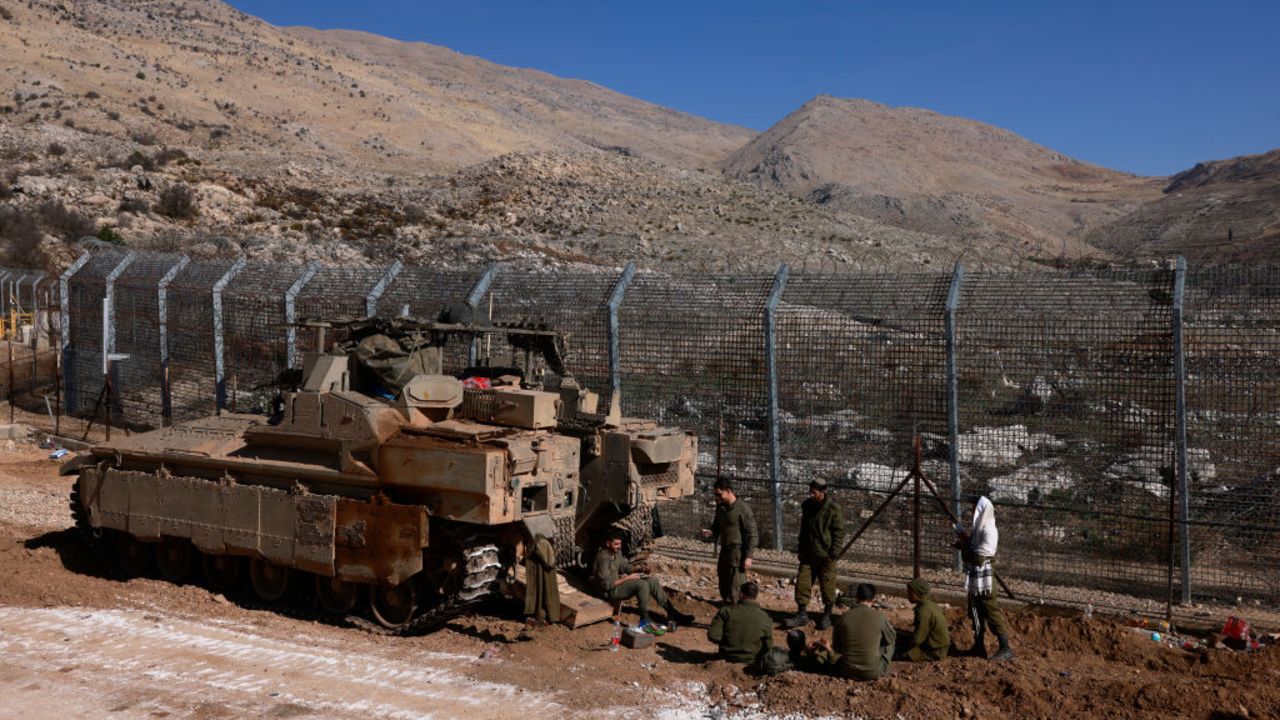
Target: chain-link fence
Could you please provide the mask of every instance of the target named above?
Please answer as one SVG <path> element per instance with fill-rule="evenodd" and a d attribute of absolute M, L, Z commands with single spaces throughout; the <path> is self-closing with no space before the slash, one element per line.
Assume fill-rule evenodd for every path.
<path fill-rule="evenodd" d="M 319 338 L 299 320 L 377 314 L 434 318 L 451 306 L 506 322 L 539 323 L 568 333 L 568 364 L 582 383 L 600 391 L 605 404 L 616 387 L 625 413 L 696 431 L 701 440 L 696 496 L 661 506 L 661 524 L 668 535 L 693 536 L 710 515 L 710 484 L 717 477 L 731 478 L 756 512 L 764 546 L 793 550 L 800 503 L 812 478 L 826 479 L 853 530 L 885 505 L 849 553 L 852 559 L 903 568 L 914 559 L 912 493 L 893 495 L 914 465 L 913 438 L 922 438 L 922 468 L 943 501 L 922 503 L 919 560 L 932 569 L 954 564 L 948 510 L 961 511 L 963 496 L 986 494 L 1001 516 L 1001 573 L 1047 587 L 1079 585 L 1164 599 L 1166 595 L 1280 600 L 1280 270 L 1151 268 L 924 274 L 812 274 L 671 275 L 627 269 L 533 272 L 503 266 L 470 268 L 285 266 L 101 251 L 66 272 L 65 405 L 68 414 L 89 415 L 105 382 L 103 351 L 112 352 L 115 422 L 148 428 L 225 409 L 256 410 L 282 371 L 298 367 Z M 445 371 L 463 370 L 474 348 L 450 346 Z"/>

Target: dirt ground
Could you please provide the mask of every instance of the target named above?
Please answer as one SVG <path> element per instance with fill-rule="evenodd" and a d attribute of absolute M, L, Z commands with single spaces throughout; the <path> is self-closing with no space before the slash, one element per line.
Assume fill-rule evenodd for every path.
<path fill-rule="evenodd" d="M 66 500 L 69 485 L 43 451 L 24 443 L 0 445 L 0 678 L 1 716 L 17 717 L 223 718 L 252 716 L 290 718 L 548 717 L 699 718 L 850 717 L 883 718 L 1280 718 L 1280 646 L 1270 644 L 1254 654 L 1222 649 L 1187 651 L 1160 643 L 1118 618 L 1082 619 L 1076 611 L 1030 608 L 1011 611 L 1016 661 L 998 664 L 965 657 L 928 665 L 894 664 L 888 677 L 868 684 L 792 672 L 765 679 L 715 659 L 704 629 L 712 614 L 713 568 L 701 563 L 658 559 L 679 606 L 697 616 L 697 624 L 659 638 L 652 648 L 608 652 L 609 625 L 601 624 L 573 631 L 560 626 L 527 632 L 510 608 L 458 619 L 428 637 L 392 638 L 252 607 L 200 588 L 150 579 L 112 580 L 71 530 Z M 763 577 L 762 604 L 780 620 L 791 605 L 787 582 Z M 901 631 L 909 628 L 912 612 L 904 599 L 886 595 L 884 611 Z M 957 645 L 971 642 L 959 607 L 948 607 Z"/>

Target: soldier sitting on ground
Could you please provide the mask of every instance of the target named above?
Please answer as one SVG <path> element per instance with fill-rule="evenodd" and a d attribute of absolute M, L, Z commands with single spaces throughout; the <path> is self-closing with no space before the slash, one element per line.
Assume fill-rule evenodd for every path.
<path fill-rule="evenodd" d="M 833 637 L 831 643 L 822 638 L 805 647 L 805 637 L 803 631 L 793 630 L 787 636 L 788 644 L 800 667 L 815 672 L 821 672 L 856 680 L 874 680 L 887 673 L 896 642 L 896 633 L 886 617 L 872 607 L 876 594 L 875 585 L 864 583 L 857 586 L 854 592 L 855 605 L 833 622 Z M 847 604 L 849 595 L 840 597 L 838 604 Z"/>
<path fill-rule="evenodd" d="M 640 627 L 650 634 L 661 635 L 664 631 L 652 624 L 649 612 L 650 601 L 655 602 L 665 610 L 668 618 L 682 624 L 689 624 L 694 617 L 678 611 L 671 602 L 657 579 L 649 574 L 649 568 L 641 563 L 632 564 L 622 553 L 622 535 L 617 530 L 610 532 L 596 556 L 594 564 L 593 581 L 602 598 L 610 602 L 617 603 L 632 597 L 636 598 L 640 617 Z"/>
<path fill-rule="evenodd" d="M 757 603 L 759 589 L 757 583 L 749 581 L 740 585 L 740 599 L 736 604 L 721 608 L 711 622 L 707 634 L 708 639 L 719 646 L 720 657 L 728 661 L 751 665 L 757 663 L 763 654 L 772 649 L 772 620 Z"/>
<path fill-rule="evenodd" d="M 907 599 L 915 605 L 914 616 L 914 632 L 911 646 L 901 653 L 900 658 L 913 662 L 937 661 L 946 658 L 950 647 L 950 637 L 948 624 L 945 615 L 931 597 L 929 583 L 922 578 L 915 578 L 907 584 Z"/>

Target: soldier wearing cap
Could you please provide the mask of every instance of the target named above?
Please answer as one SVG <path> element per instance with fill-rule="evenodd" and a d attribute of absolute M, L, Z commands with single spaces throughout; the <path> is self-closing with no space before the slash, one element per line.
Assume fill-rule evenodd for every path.
<path fill-rule="evenodd" d="M 921 662 L 936 661 L 946 658 L 950 647 L 950 637 L 948 624 L 945 615 L 931 597 L 929 583 L 922 578 L 915 578 L 907 584 L 907 598 L 915 605 L 914 616 L 914 632 L 911 646 L 902 654 L 903 658 L 912 662 Z"/>
<path fill-rule="evenodd" d="M 810 601 L 814 580 L 819 584 L 824 607 L 823 613 L 815 624 L 816 629 L 825 630 L 831 626 L 831 614 L 836 598 L 836 563 L 844 535 L 844 526 L 841 508 L 829 498 L 827 483 L 824 479 L 816 478 L 809 483 L 809 498 L 803 502 L 798 545 L 799 570 L 796 578 L 795 599 L 798 610 L 796 615 L 784 622 L 786 628 L 800 628 L 808 623 L 807 607 Z"/>

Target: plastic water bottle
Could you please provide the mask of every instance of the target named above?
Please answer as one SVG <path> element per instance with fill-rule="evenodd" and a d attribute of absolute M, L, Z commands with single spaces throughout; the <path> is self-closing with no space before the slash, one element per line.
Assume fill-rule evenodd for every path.
<path fill-rule="evenodd" d="M 1083 618 L 1086 620 L 1091 620 L 1093 616 L 1094 607 L 1092 603 L 1088 603 L 1085 608 L 1083 614 Z"/>
<path fill-rule="evenodd" d="M 615 621 L 610 642 L 610 652 L 617 652 L 619 648 L 622 636 L 622 626 L 620 622 Z"/>

